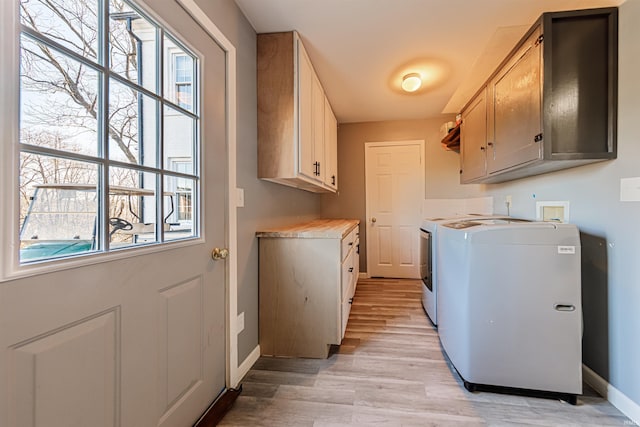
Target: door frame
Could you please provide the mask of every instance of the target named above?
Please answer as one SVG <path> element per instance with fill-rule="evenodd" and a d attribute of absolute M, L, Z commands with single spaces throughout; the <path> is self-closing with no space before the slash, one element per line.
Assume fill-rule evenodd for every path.
<path fill-rule="evenodd" d="M 225 277 L 226 287 L 225 339 L 226 343 L 226 388 L 235 388 L 246 372 L 240 372 L 238 360 L 237 293 L 237 225 L 236 148 L 237 123 L 236 108 L 237 85 L 236 66 L 236 48 L 193 0 L 176 0 L 225 52 L 226 58 L 226 102 L 227 186 L 226 196 L 228 209 L 226 221 L 225 236 L 229 251 L 227 260 Z M 19 29 L 19 24 L 17 16 L 17 1 L 2 1 L 0 5 L 0 13 L 3 23 L 10 24 L 0 26 L 0 57 L 7 60 L 0 61 L 0 100 L 0 133 L 3 141 L 18 141 L 18 115 L 19 85 L 14 84 L 17 77 L 14 72 L 19 68 L 19 60 L 17 44 Z M 16 163 L 12 160 L 17 158 L 17 144 L 0 144 L 0 151 L 3 166 L 0 172 L 0 189 L 6 194 L 13 194 L 17 184 Z M 2 241 L 12 241 L 18 226 L 15 215 L 18 210 L 18 196 L 8 197 L 0 210 L 0 237 Z M 15 256 L 0 258 L 0 281 L 8 281 L 19 277 L 13 273 Z M 136 0 L 148 10 L 153 11 L 148 0 Z M 247 372 L 251 363 L 247 360 L 242 365 Z M 96 262 L 111 260 L 114 256 L 108 256 Z"/>
<path fill-rule="evenodd" d="M 227 318 L 226 333 L 227 364 L 226 381 L 227 388 L 235 388 L 244 374 L 239 372 L 238 354 L 237 301 L 237 196 L 236 177 L 236 142 L 237 128 L 236 105 L 237 87 L 236 64 L 236 48 L 202 9 L 196 4 L 195 0 L 176 0 L 192 17 L 219 45 L 226 54 L 226 100 L 227 150 L 228 156 L 227 163 L 228 175 L 227 180 L 228 184 L 227 195 L 228 206 L 227 231 L 227 241 L 229 252 L 227 260 L 227 289 L 226 314 Z"/>
<path fill-rule="evenodd" d="M 367 184 L 367 167 L 370 157 L 370 149 L 377 147 L 384 147 L 388 146 L 397 147 L 416 145 L 420 147 L 421 156 L 425 156 L 423 168 L 421 168 L 421 188 L 418 196 L 422 202 L 424 198 L 426 186 L 426 161 L 425 140 L 401 140 L 399 141 L 367 142 L 364 143 L 365 149 L 365 206 L 365 234 L 366 242 L 367 266 L 366 276 L 371 277 L 370 270 L 371 272 L 370 266 L 371 240 L 368 235 L 369 225 L 369 220 L 371 217 L 369 193 L 370 189 Z"/>

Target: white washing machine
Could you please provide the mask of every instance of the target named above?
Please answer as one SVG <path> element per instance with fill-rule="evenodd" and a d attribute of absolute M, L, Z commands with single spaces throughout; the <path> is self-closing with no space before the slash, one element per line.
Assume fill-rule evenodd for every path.
<path fill-rule="evenodd" d="M 472 214 L 461 215 L 426 219 L 422 222 L 420 229 L 420 272 L 423 283 L 422 290 L 422 304 L 425 311 L 432 322 L 436 326 L 438 325 L 437 312 L 437 294 L 438 290 L 437 273 L 437 230 L 442 224 L 470 219 L 497 218 L 509 218 L 504 216 L 496 215 Z"/>
<path fill-rule="evenodd" d="M 470 392 L 482 385 L 549 392 L 562 395 L 563 399 L 575 404 L 577 395 L 582 393 L 581 324 L 581 249 L 578 229 L 575 225 L 537 222 L 514 222 L 507 220 L 469 220 L 442 224 L 438 231 L 438 331 L 443 348 Z"/>

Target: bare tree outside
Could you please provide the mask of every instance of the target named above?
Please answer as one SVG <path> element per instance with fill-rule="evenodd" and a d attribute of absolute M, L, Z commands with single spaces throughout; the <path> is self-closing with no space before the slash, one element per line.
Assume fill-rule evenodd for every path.
<path fill-rule="evenodd" d="M 50 201 L 54 194 L 70 201 L 73 190 L 79 199 L 87 200 L 87 194 L 92 192 L 96 201 L 100 180 L 105 179 L 112 191 L 104 201 L 108 203 L 109 241 L 117 243 L 155 242 L 156 202 L 155 188 L 162 168 L 192 175 L 196 132 L 192 94 L 195 58 L 125 0 L 19 0 L 22 29 L 20 40 L 21 55 L 20 68 L 20 223 L 23 230 L 33 207 L 48 210 L 43 203 L 34 204 L 37 192 Z M 172 214 L 174 199 L 166 204 L 162 219 L 166 223 L 171 216 L 183 228 L 192 222 L 192 196 L 195 180 L 165 176 L 164 186 L 180 192 L 180 214 Z M 90 213 L 96 226 L 100 205 L 92 202 L 85 205 L 67 203 L 63 207 L 78 209 L 77 215 Z M 164 164 L 157 164 L 159 117 L 164 121 L 162 135 L 166 145 Z M 162 96 L 159 92 L 157 47 L 161 40 L 163 44 L 164 76 Z M 110 165 L 107 173 L 100 168 L 105 158 L 128 167 Z M 30 225 L 33 239 L 52 232 L 42 232 Z M 98 12 L 106 7 L 109 18 L 100 24 L 105 15 Z M 142 170 L 138 165 L 156 169 L 155 173 Z M 46 221 L 40 218 L 39 229 L 44 229 Z M 179 107 L 161 106 L 167 101 Z M 48 217 L 55 219 L 53 210 Z M 97 232 L 94 225 L 94 241 Z"/>

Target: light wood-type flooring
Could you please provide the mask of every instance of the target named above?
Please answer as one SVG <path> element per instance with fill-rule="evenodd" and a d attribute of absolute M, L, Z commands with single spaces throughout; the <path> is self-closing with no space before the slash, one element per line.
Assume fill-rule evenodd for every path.
<path fill-rule="evenodd" d="M 436 331 L 424 313 L 420 303 L 421 281 L 415 280 L 370 279 L 359 281 L 344 340 L 326 360 L 273 358 L 261 357 L 242 381 L 243 391 L 219 426 L 311 426 L 320 427 L 349 426 L 505 426 L 520 425 L 543 426 L 628 426 L 636 425 L 586 385 L 576 407 L 557 400 L 482 392 L 469 393 L 443 354 Z"/>

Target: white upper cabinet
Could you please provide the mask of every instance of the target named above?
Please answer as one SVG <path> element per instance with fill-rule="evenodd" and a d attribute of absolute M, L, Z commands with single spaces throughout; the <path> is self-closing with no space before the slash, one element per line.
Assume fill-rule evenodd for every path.
<path fill-rule="evenodd" d="M 337 188 L 337 126 L 334 116 L 319 79 L 299 37 L 296 32 L 258 34 L 258 178 L 314 192 L 335 192 Z"/>
<path fill-rule="evenodd" d="M 324 179 L 325 184 L 335 190 L 337 190 L 338 184 L 338 169 L 337 146 L 337 121 L 335 116 L 327 99 L 325 97 L 324 114 L 324 128 L 325 150 L 325 159 L 326 167 L 324 167 L 325 174 Z"/>

